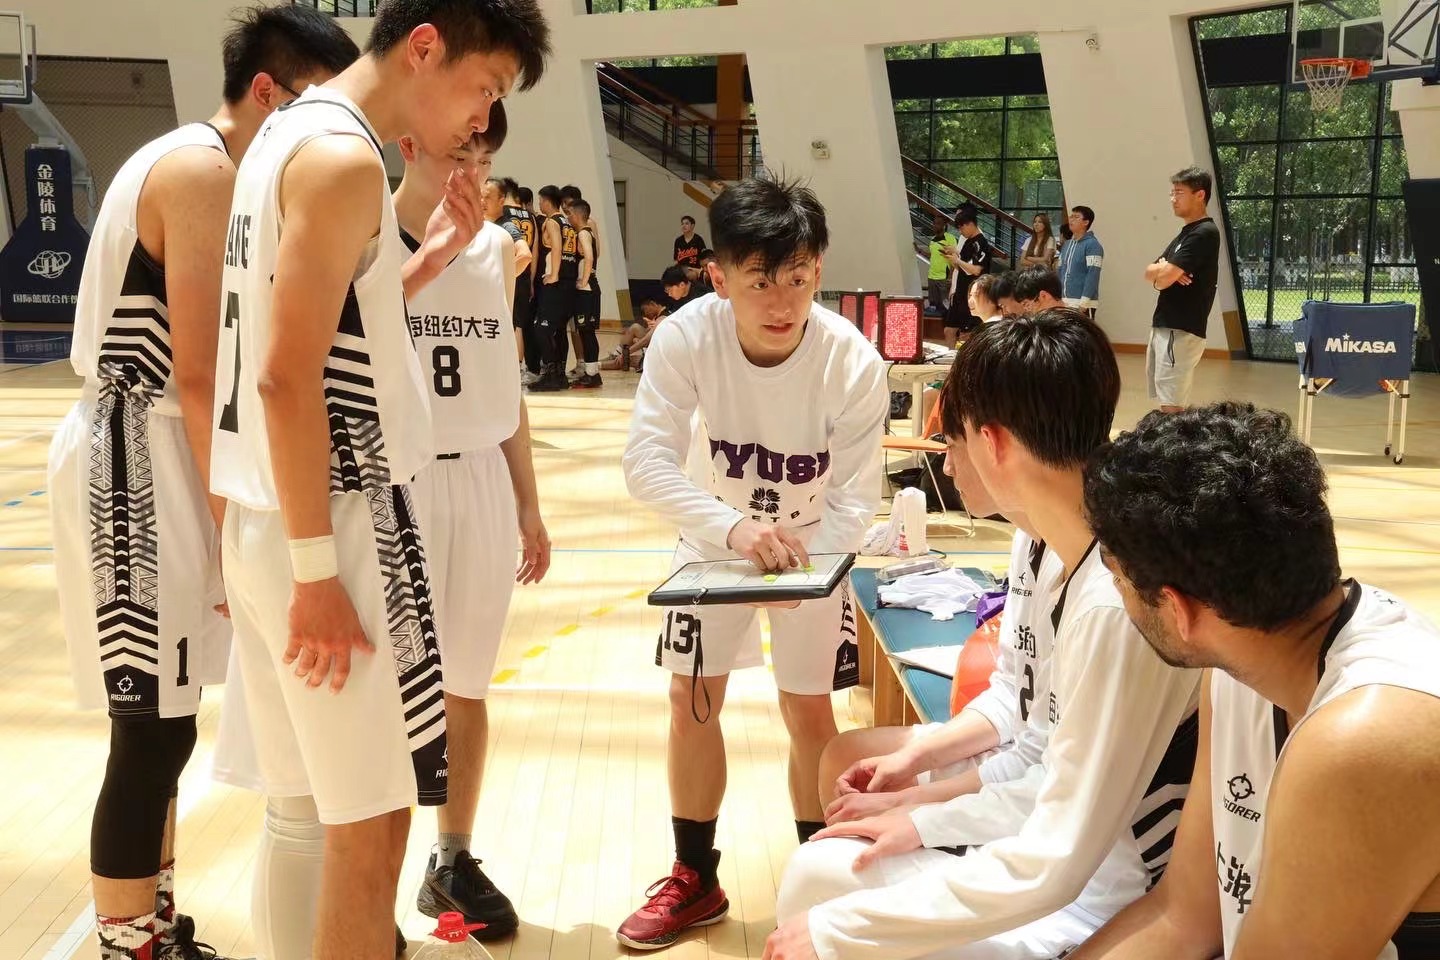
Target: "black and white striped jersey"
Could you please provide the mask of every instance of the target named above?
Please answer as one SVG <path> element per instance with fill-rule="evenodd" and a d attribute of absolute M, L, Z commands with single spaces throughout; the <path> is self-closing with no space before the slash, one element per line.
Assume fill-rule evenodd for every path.
<path fill-rule="evenodd" d="M 358 108 L 343 95 L 318 85 L 268 118 L 239 168 L 229 226 L 222 302 L 223 320 L 216 379 L 211 486 L 214 493 L 256 510 L 278 509 L 264 413 L 256 380 L 271 344 L 274 320 L 273 285 L 282 228 L 278 198 L 282 173 L 297 150 L 318 137 L 340 135 L 360 137 L 374 147 L 376 165 L 382 164 L 380 139 Z M 382 216 L 378 234 L 367 247 L 347 294 L 324 372 L 324 391 L 331 432 L 331 492 L 372 491 L 387 485 L 408 482 L 433 455 L 427 387 L 411 340 L 400 271 L 407 256 L 389 192 L 382 183 L 379 188 Z"/>
<path fill-rule="evenodd" d="M 1323 644 L 1317 670 L 1320 680 L 1303 716 L 1291 730 L 1286 713 L 1224 671 L 1212 670 L 1210 684 L 1211 718 L 1210 797 L 1216 876 L 1226 958 L 1233 955 L 1265 869 L 1264 844 L 1269 800 L 1283 754 L 1293 735 L 1308 719 L 1348 693 L 1365 686 L 1392 686 L 1440 697 L 1440 631 L 1423 616 L 1392 595 L 1377 588 L 1349 580 L 1346 599 Z M 1440 955 L 1440 913 L 1412 913 L 1404 917 L 1378 955 L 1379 960 L 1426 960 Z M 1396 798 L 1397 805 L 1418 798 Z"/>
<path fill-rule="evenodd" d="M 103 381 L 123 380 L 126 389 L 144 389 L 155 412 L 175 416 L 180 414 L 178 398 L 171 389 L 172 355 L 164 270 L 143 248 L 138 236 L 137 214 L 141 191 L 155 164 L 175 150 L 197 145 L 225 152 L 225 143 L 215 128 L 202 122 L 180 127 L 144 145 L 121 166 L 105 195 L 89 243 L 78 297 L 70 359 L 75 372 L 93 386 Z"/>

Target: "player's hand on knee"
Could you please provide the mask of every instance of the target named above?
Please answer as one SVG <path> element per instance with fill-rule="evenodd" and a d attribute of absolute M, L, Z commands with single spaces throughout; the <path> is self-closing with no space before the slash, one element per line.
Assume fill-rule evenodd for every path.
<path fill-rule="evenodd" d="M 838 777 L 835 783 L 834 796 L 838 798 L 848 794 L 867 791 L 875 773 L 878 763 L 884 758 L 876 756 L 857 760 Z"/>
<path fill-rule="evenodd" d="M 850 821 L 828 826 L 814 834 L 812 840 L 840 837 L 856 837 L 873 841 L 872 845 L 860 852 L 853 864 L 853 869 L 857 872 L 869 866 L 882 857 L 900 854 L 921 848 L 923 844 L 909 813 L 910 808 L 905 807 L 884 814 L 856 821 Z"/>
<path fill-rule="evenodd" d="M 761 960 L 819 960 L 809 930 L 807 912 L 793 918 L 775 930 L 767 939 Z"/>
<path fill-rule="evenodd" d="M 855 821 L 880 815 L 892 810 L 904 803 L 905 799 L 903 793 L 891 792 L 874 793 L 860 792 L 837 797 L 825 810 L 824 818 L 827 825 Z"/>
<path fill-rule="evenodd" d="M 294 665 L 296 676 L 305 680 L 309 687 L 318 687 L 328 678 L 332 692 L 340 692 L 349 676 L 351 653 L 357 648 L 367 653 L 374 653 L 374 647 L 366 636 L 350 599 L 337 577 L 321 581 L 294 584 L 289 613 L 289 639 L 283 659 L 285 663 Z"/>
<path fill-rule="evenodd" d="M 877 759 L 873 775 L 866 789 L 870 792 L 886 792 L 893 791 L 903 786 L 909 786 L 922 771 L 921 764 L 914 760 L 903 749 Z"/>

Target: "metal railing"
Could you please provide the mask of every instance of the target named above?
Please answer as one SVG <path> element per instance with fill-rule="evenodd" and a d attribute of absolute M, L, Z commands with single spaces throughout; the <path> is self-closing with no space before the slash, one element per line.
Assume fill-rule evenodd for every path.
<path fill-rule="evenodd" d="M 291 0 L 292 5 L 307 6 L 338 17 L 374 17 L 377 0 Z"/>
<path fill-rule="evenodd" d="M 1013 264 L 1018 263 L 1020 254 L 1029 241 L 1033 232 L 1030 224 L 1002 210 L 970 191 L 908 157 L 901 157 L 911 220 L 918 250 L 922 245 L 927 252 L 933 218 L 938 213 L 952 220 L 956 211 L 961 205 L 968 203 L 976 206 L 978 224 L 997 250 Z"/>
<path fill-rule="evenodd" d="M 719 120 L 705 115 L 626 70 L 609 63 L 598 63 L 597 74 L 602 111 L 608 132 L 685 180 L 733 181 L 750 175 L 763 166 L 757 125 L 752 121 Z"/>

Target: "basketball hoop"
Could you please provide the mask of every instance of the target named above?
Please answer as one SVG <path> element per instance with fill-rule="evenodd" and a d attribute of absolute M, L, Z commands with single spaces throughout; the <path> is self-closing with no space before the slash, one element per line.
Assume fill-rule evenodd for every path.
<path fill-rule="evenodd" d="M 1304 80 L 1312 96 L 1312 108 L 1316 111 L 1335 111 L 1341 106 L 1345 89 L 1351 80 L 1363 78 L 1371 73 L 1371 65 L 1369 61 L 1351 58 L 1314 58 L 1300 61 Z"/>

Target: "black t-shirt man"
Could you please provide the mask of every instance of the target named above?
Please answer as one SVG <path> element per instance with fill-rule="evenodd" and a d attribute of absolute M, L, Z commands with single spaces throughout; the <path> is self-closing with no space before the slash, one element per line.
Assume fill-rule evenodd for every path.
<path fill-rule="evenodd" d="M 1207 336 L 1208 317 L 1215 297 L 1218 280 L 1218 262 L 1220 239 L 1218 227 L 1212 218 L 1207 217 L 1185 225 L 1160 258 L 1182 269 L 1190 280 L 1189 284 L 1175 283 L 1160 291 L 1152 321 L 1152 327 L 1181 330 L 1202 338 Z"/>
<path fill-rule="evenodd" d="M 976 317 L 971 313 L 968 302 L 968 291 L 971 284 L 979 276 L 989 272 L 993 253 L 992 245 L 984 233 L 977 230 L 973 235 L 963 239 L 957 258 L 963 263 L 979 266 L 982 270 L 974 276 L 958 268 L 955 272 L 955 286 L 949 311 L 945 319 L 945 325 L 967 333 L 981 326 L 983 318 Z"/>
<path fill-rule="evenodd" d="M 684 267 L 690 267 L 694 268 L 699 266 L 701 252 L 706 248 L 704 238 L 697 233 L 693 233 L 688 241 L 683 234 L 676 237 L 674 243 L 674 262 Z"/>

